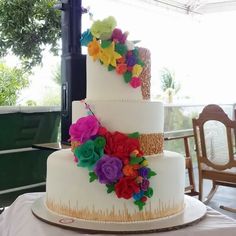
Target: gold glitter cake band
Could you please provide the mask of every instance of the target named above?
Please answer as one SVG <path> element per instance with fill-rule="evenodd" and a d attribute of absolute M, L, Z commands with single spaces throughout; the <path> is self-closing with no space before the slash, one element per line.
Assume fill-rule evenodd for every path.
<path fill-rule="evenodd" d="M 153 133 L 149 134 L 142 134 L 139 136 L 140 148 L 144 153 L 144 156 L 149 155 L 158 154 L 163 152 L 163 143 L 164 137 L 162 133 Z"/>
<path fill-rule="evenodd" d="M 149 100 L 150 98 L 151 76 L 151 55 L 149 50 L 145 48 L 139 48 L 139 56 L 144 63 L 145 64 L 143 68 L 143 70 L 140 76 L 140 77 L 142 81 L 141 89 L 142 93 L 142 96 L 144 100 Z"/>

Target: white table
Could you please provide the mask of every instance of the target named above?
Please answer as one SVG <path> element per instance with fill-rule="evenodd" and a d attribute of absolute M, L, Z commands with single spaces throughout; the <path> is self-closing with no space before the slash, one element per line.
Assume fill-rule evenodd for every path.
<path fill-rule="evenodd" d="M 38 219 L 32 214 L 31 210 L 31 206 L 34 201 L 40 197 L 41 197 L 46 193 L 30 193 L 19 196 L 13 204 L 0 215 L 0 236 L 67 236 L 90 235 L 78 231 L 74 231 L 58 227 L 45 223 Z M 172 235 L 177 236 L 236 236 L 236 221 L 216 211 L 209 207 L 205 218 L 200 222 L 188 227 L 173 231 L 164 232 L 148 234 L 149 235 L 168 236 Z M 146 234 L 137 234 L 140 235 L 148 235 Z"/>

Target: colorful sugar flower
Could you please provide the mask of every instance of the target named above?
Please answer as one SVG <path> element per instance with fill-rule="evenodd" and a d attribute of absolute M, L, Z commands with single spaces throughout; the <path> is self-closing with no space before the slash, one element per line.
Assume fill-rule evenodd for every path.
<path fill-rule="evenodd" d="M 135 178 L 129 177 L 122 177 L 116 185 L 115 183 L 115 192 L 118 198 L 130 199 L 135 194 L 139 192 L 140 192 L 140 188 L 135 180 Z"/>
<path fill-rule="evenodd" d="M 93 59 L 95 61 L 99 59 L 102 65 L 103 66 L 107 67 L 108 71 L 114 71 L 118 74 L 123 76 L 125 83 L 129 83 L 132 88 L 136 88 L 142 85 L 140 76 L 142 72 L 144 64 L 140 58 L 138 48 L 134 46 L 135 42 L 131 42 L 127 40 L 128 32 L 123 33 L 121 29 L 116 28 L 116 20 L 111 16 L 102 20 L 98 20 L 93 23 L 90 29 L 89 29 L 82 34 L 81 41 L 81 45 L 88 47 L 88 53 Z"/>
<path fill-rule="evenodd" d="M 153 190 L 150 186 L 150 178 L 157 174 L 148 167 L 148 161 L 143 157 L 143 153 L 140 149 L 139 137 L 139 133 L 137 132 L 127 135 L 117 131 L 112 133 L 102 126 L 92 111 L 89 105 L 84 102 L 85 108 L 92 114 L 81 118 L 75 123 L 71 125 L 70 130 L 72 145 L 72 150 L 76 159 L 78 167 L 86 168 L 90 170 L 89 175 L 89 183 L 97 180 L 102 184 L 106 185 L 107 193 L 115 192 L 115 195 L 119 198 L 129 199 L 134 198 L 134 203 L 141 211 L 146 204 L 147 198 L 151 198 L 153 194 Z"/>
<path fill-rule="evenodd" d="M 90 171 L 94 167 L 96 163 L 100 158 L 99 154 L 95 152 L 95 148 L 94 143 L 91 139 L 83 144 L 77 147 L 74 152 L 75 155 L 78 159 L 78 163 L 77 165 L 81 167 L 87 167 Z"/>
<path fill-rule="evenodd" d="M 115 157 L 112 157 L 105 155 L 96 163 L 94 170 L 94 171 L 98 177 L 99 182 L 103 184 L 109 184 L 113 183 L 117 181 L 123 176 L 122 171 L 123 164 L 122 164 L 121 160 Z"/>
<path fill-rule="evenodd" d="M 130 82 L 129 82 L 132 87 L 135 88 L 140 87 L 142 82 L 141 83 L 141 79 L 138 77 L 132 77 Z"/>
<path fill-rule="evenodd" d="M 123 33 L 122 34 L 122 30 L 118 28 L 115 28 L 112 33 L 111 38 L 113 41 L 118 42 L 124 44 L 127 38 L 128 34 L 127 32 Z"/>
<path fill-rule="evenodd" d="M 119 132 L 116 132 L 112 133 L 108 132 L 105 134 L 106 144 L 105 149 L 105 153 L 106 153 L 111 156 L 115 156 L 119 158 L 124 162 L 124 161 L 129 159 L 130 158 L 130 154 L 133 150 L 138 149 L 139 151 L 139 143 L 138 139 L 133 138 L 129 138 L 128 136 L 124 134 Z"/>
<path fill-rule="evenodd" d="M 94 38 L 93 37 L 93 41 L 88 44 L 88 54 L 93 57 L 93 59 L 94 61 L 98 59 L 99 57 L 101 48 L 99 42 Z"/>
<path fill-rule="evenodd" d="M 83 117 L 79 119 L 78 119 L 76 123 L 71 125 L 69 131 L 69 133 L 71 137 L 71 141 L 79 141 L 77 142 L 83 143 L 91 138 L 97 134 L 99 129 L 99 123 L 96 117 L 92 115 L 88 115 L 90 116 Z"/>
<path fill-rule="evenodd" d="M 87 29 L 81 36 L 81 37 L 80 41 L 82 46 L 87 46 L 92 40 L 93 42 L 93 37 L 89 29 Z"/>
<path fill-rule="evenodd" d="M 101 21 L 99 20 L 95 21 L 91 27 L 91 32 L 94 37 L 102 39 L 109 39 L 111 36 L 113 30 L 116 26 L 116 21 L 114 17 L 110 16 L 111 17 L 105 18 L 105 19 Z"/>

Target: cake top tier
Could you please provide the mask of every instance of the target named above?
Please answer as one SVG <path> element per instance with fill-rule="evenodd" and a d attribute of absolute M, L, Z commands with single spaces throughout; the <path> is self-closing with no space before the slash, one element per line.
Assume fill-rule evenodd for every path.
<path fill-rule="evenodd" d="M 150 53 L 147 49 L 136 47 L 134 42 L 127 40 L 128 32 L 122 32 L 122 30 L 116 27 L 116 21 L 113 17 L 109 17 L 101 21 L 99 20 L 94 22 L 90 28 L 82 34 L 81 41 L 81 45 L 88 47 L 87 66 L 87 98 L 92 99 L 103 100 L 135 100 L 150 99 Z"/>

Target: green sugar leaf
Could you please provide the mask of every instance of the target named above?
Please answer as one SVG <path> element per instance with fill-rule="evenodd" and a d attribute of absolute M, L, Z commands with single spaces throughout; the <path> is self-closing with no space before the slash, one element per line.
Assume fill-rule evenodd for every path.
<path fill-rule="evenodd" d="M 139 138 L 140 135 L 139 132 L 135 132 L 127 135 L 129 136 L 127 137 L 133 138 L 137 138 L 135 139 Z"/>
<path fill-rule="evenodd" d="M 142 200 L 137 200 L 133 202 L 135 203 L 133 204 L 137 205 L 140 211 L 143 210 L 144 205 L 145 207 L 145 202 L 140 201 Z"/>
<path fill-rule="evenodd" d="M 131 155 L 130 162 L 131 165 L 133 165 L 141 163 L 144 159 L 143 157 L 138 157 Z"/>
<path fill-rule="evenodd" d="M 137 62 L 137 64 L 141 65 L 143 68 L 145 65 L 145 63 L 140 59 L 138 59 Z"/>
<path fill-rule="evenodd" d="M 110 193 L 114 191 L 115 189 L 115 185 L 113 184 L 106 184 L 107 189 L 107 193 Z"/>
<path fill-rule="evenodd" d="M 89 178 L 90 176 L 89 181 L 90 183 L 99 178 L 97 176 L 95 173 L 96 172 L 89 172 Z"/>
<path fill-rule="evenodd" d="M 108 48 L 111 44 L 112 42 L 109 40 L 102 40 L 101 45 L 102 48 Z"/>
<path fill-rule="evenodd" d="M 108 69 L 108 71 L 112 71 L 116 68 L 115 67 L 109 64 Z"/>
<path fill-rule="evenodd" d="M 156 175 L 156 172 L 155 172 L 150 169 L 149 170 L 147 178 L 149 178 L 147 179 L 151 178 L 151 177 Z"/>
<path fill-rule="evenodd" d="M 147 191 L 144 192 L 144 195 L 150 198 L 153 196 L 153 190 L 150 186 L 147 190 Z"/>
<path fill-rule="evenodd" d="M 136 46 L 135 49 L 132 51 L 135 56 L 138 57 L 139 55 L 138 48 Z"/>
<path fill-rule="evenodd" d="M 124 73 L 123 76 L 125 82 L 128 83 L 130 82 L 132 77 L 132 73 L 128 71 Z"/>

